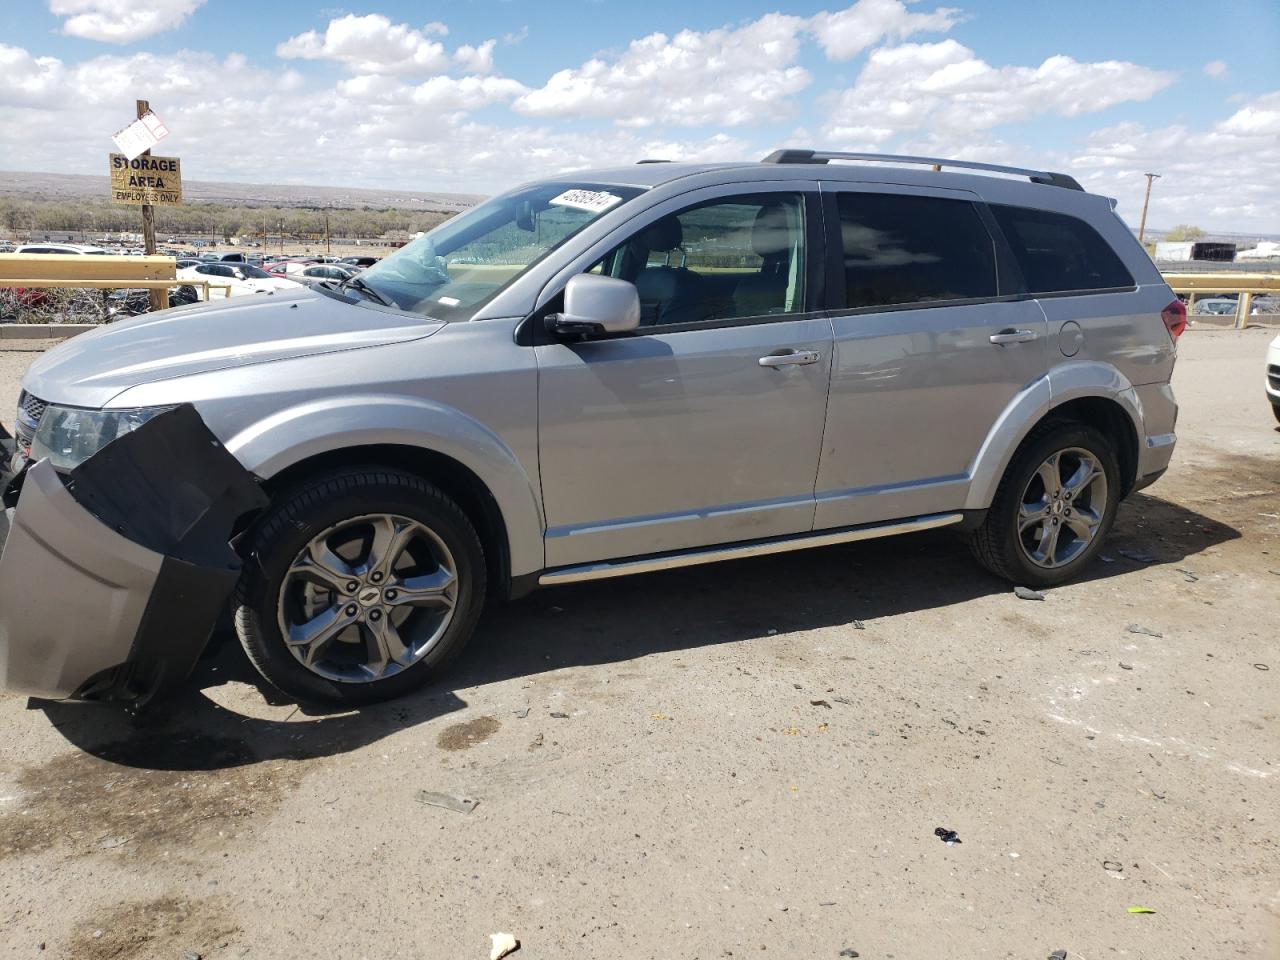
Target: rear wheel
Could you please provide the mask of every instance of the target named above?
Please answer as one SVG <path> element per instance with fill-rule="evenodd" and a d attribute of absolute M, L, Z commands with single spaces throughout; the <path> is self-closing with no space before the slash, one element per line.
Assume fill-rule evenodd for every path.
<path fill-rule="evenodd" d="M 256 529 L 250 549 L 251 557 L 238 590 L 235 617 L 237 632 L 252 663 L 269 682 L 299 699 L 340 704 L 363 704 L 402 695 L 438 676 L 470 638 L 482 607 L 486 582 L 484 560 L 478 537 L 464 513 L 440 491 L 416 476 L 396 471 L 369 469 L 344 471 L 321 477 L 287 494 Z"/>
<path fill-rule="evenodd" d="M 973 534 L 970 543 L 976 558 L 991 571 L 1015 583 L 1046 587 L 1068 581 L 1092 559 L 1113 523 L 1121 489 L 1120 471 L 1115 450 L 1107 437 L 1092 427 L 1074 422 L 1048 424 L 1036 430 L 1019 448 L 1006 472 L 983 525 Z"/>

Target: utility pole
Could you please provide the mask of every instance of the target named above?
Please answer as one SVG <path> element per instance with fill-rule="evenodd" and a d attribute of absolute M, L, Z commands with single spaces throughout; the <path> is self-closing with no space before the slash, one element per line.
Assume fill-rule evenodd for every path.
<path fill-rule="evenodd" d="M 1138 238 L 1141 244 L 1144 239 L 1148 209 L 1153 180 L 1158 178 L 1162 175 L 1151 173 L 1146 173 L 1143 175 L 1147 178 L 1147 182 Z"/>
<path fill-rule="evenodd" d="M 148 203 L 141 206 L 143 227 L 144 253 L 149 256 L 155 255 L 156 251 L 154 216 L 154 207 Z M 168 305 L 168 292 L 163 289 L 151 289 L 149 293 L 150 303 L 150 310 L 153 312 L 165 309 Z M 143 100 L 136 100 L 136 114 L 138 119 L 142 119 L 150 110 L 149 101 Z M 146 150 L 141 156 L 150 156 L 150 150 Z"/>
<path fill-rule="evenodd" d="M 325 208 L 324 213 L 325 235 L 325 243 L 326 255 L 331 254 L 330 233 L 329 216 L 329 212 L 328 208 Z"/>

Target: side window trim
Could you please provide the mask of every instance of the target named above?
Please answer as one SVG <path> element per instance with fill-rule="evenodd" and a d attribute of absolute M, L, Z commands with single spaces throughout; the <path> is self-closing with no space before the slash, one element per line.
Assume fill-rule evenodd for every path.
<path fill-rule="evenodd" d="M 996 257 L 997 287 L 998 298 L 1019 297 L 1029 292 L 1020 266 L 1008 240 L 985 201 L 975 199 L 975 207 L 993 242 Z"/>
<path fill-rule="evenodd" d="M 818 182 L 813 180 L 771 180 L 738 182 L 696 189 L 659 201 L 593 244 L 547 281 L 536 300 L 537 306 L 515 330 L 515 340 L 518 345 L 531 346 L 557 342 L 546 333 L 543 320 L 572 277 L 584 272 L 624 242 L 663 218 L 699 206 L 731 201 L 735 198 L 771 193 L 800 195 L 804 207 L 805 227 L 804 239 L 807 244 L 804 311 L 665 325 L 641 329 L 623 336 L 634 337 L 809 319 L 826 315 L 827 218 L 824 214 Z"/>

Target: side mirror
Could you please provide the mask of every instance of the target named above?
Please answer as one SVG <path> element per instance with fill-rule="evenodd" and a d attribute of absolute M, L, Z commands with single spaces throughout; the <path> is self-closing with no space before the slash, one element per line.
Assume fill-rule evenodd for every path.
<path fill-rule="evenodd" d="M 562 313 L 548 315 L 547 320 L 548 329 L 560 336 L 593 336 L 633 332 L 639 325 L 641 313 L 638 291 L 633 283 L 616 278 L 592 274 L 580 274 L 569 279 L 564 292 L 565 307 Z"/>

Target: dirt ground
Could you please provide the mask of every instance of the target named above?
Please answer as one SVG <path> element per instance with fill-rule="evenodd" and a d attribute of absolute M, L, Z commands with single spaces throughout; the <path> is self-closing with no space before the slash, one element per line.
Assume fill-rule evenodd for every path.
<path fill-rule="evenodd" d="M 558 589 L 491 611 L 448 685 L 359 713 L 323 716 L 260 688 L 233 641 L 220 643 L 183 694 L 142 725 L 107 707 L 0 699 L 0 957 L 485 958 L 492 932 L 510 931 L 524 944 L 517 958 L 1011 958 L 1041 960 L 1060 947 L 1071 958 L 1280 958 L 1280 432 L 1263 397 L 1263 357 L 1273 331 L 1196 331 L 1184 336 L 1174 383 L 1182 406 L 1179 447 L 1169 475 L 1122 506 L 1117 531 L 1086 578 L 1031 602 L 979 570 L 952 535 L 933 534 Z M 10 420 L 19 374 L 35 353 L 0 352 L 0 417 Z M 469 814 L 418 802 L 424 789 L 478 800 Z M 939 826 L 958 832 L 955 846 L 934 836 Z"/>

